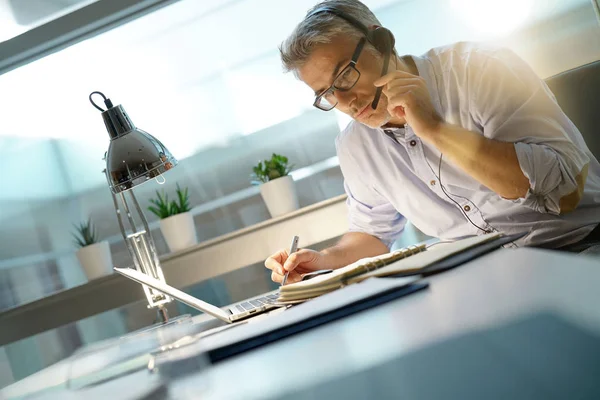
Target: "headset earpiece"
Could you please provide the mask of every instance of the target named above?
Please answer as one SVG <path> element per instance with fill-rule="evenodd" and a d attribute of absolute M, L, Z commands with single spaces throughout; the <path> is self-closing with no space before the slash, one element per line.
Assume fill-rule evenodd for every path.
<path fill-rule="evenodd" d="M 369 31 L 369 40 L 376 48 L 380 53 L 384 55 L 393 50 L 395 42 L 395 39 L 391 31 L 383 27 L 378 27 L 373 30 Z"/>

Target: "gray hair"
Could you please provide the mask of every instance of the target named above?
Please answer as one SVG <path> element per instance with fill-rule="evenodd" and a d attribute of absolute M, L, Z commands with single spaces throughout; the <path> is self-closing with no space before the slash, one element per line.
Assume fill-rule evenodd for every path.
<path fill-rule="evenodd" d="M 374 25 L 382 26 L 380 22 L 367 6 L 357 0 L 323 0 L 308 11 L 306 17 L 296 27 L 289 37 L 283 42 L 279 48 L 282 61 L 285 72 L 293 71 L 297 77 L 297 69 L 304 65 L 314 50 L 315 45 L 330 43 L 334 37 L 339 35 L 357 39 L 364 36 L 360 30 L 345 20 L 331 13 L 325 12 L 310 16 L 316 9 L 326 6 L 334 8 L 352 17 L 367 27 Z M 373 51 L 374 47 L 369 44 L 364 48 Z"/>

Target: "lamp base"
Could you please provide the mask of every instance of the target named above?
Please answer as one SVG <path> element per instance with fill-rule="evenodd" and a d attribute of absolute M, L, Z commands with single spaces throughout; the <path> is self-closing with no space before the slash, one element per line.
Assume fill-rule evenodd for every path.
<path fill-rule="evenodd" d="M 189 314 L 185 314 L 179 315 L 169 318 L 166 322 L 159 319 L 160 317 L 157 311 L 157 319 L 154 320 L 151 325 L 149 325 L 140 329 L 139 332 L 145 332 L 151 330 L 157 329 L 161 329 L 167 326 L 175 325 L 183 323 L 191 323 L 193 317 Z"/>
<path fill-rule="evenodd" d="M 157 316 L 156 321 L 165 324 L 169 322 L 169 317 L 167 308 L 162 306 L 158 306 L 157 309 Z"/>

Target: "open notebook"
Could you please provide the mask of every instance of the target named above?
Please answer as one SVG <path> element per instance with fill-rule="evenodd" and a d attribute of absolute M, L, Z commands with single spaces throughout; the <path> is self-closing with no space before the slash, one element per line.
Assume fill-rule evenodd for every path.
<path fill-rule="evenodd" d="M 336 270 L 328 274 L 320 275 L 314 278 L 281 287 L 278 302 L 290 302 L 304 300 L 316 297 L 334 290 L 346 285 L 360 282 L 371 277 L 377 277 L 413 273 L 417 273 L 434 264 L 449 257 L 498 238 L 502 235 L 494 233 L 464 239 L 449 243 L 439 243 L 428 249 L 423 245 L 404 248 L 394 252 L 375 257 L 362 259 L 345 267 Z"/>

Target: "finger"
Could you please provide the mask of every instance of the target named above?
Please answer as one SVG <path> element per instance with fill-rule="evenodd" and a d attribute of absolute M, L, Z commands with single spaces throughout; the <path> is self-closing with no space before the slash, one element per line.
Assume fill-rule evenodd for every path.
<path fill-rule="evenodd" d="M 416 95 L 414 90 L 408 90 L 404 92 L 397 92 L 386 96 L 388 99 L 388 108 L 393 108 L 399 106 L 407 107 L 408 108 L 415 104 Z"/>
<path fill-rule="evenodd" d="M 282 264 L 287 258 L 287 250 L 280 250 L 280 251 L 269 257 L 265 261 L 265 267 L 271 270 L 276 271 L 279 273 L 283 273 L 283 268 Z"/>
<path fill-rule="evenodd" d="M 281 274 L 276 273 L 278 272 L 273 271 L 271 275 L 271 278 L 273 282 L 280 283 L 283 281 L 283 275 Z"/>
<path fill-rule="evenodd" d="M 395 79 L 402 78 L 418 78 L 418 76 L 409 73 L 404 71 L 396 70 L 381 77 L 376 80 L 375 79 L 374 85 L 378 87 L 382 86 Z"/>
<path fill-rule="evenodd" d="M 265 262 L 265 267 L 279 274 L 283 274 L 285 272 L 282 265 L 271 259 L 267 259 Z"/>
<path fill-rule="evenodd" d="M 302 250 L 295 252 L 289 256 L 282 266 L 285 271 L 291 271 L 297 267 L 301 263 L 311 261 L 313 256 L 311 250 Z"/>
<path fill-rule="evenodd" d="M 286 284 L 298 282 L 302 280 L 302 275 L 298 273 L 295 271 L 291 271 L 288 275 L 287 279 Z M 274 271 L 273 271 L 271 275 L 271 277 L 272 281 L 278 283 L 282 283 L 284 278 L 284 274 L 280 274 Z"/>
<path fill-rule="evenodd" d="M 402 118 L 406 117 L 406 109 L 409 109 L 413 103 L 413 90 L 408 90 L 404 92 L 397 92 L 393 94 L 386 94 L 388 101 L 387 106 L 387 110 L 391 115 L 395 115 Z"/>
<path fill-rule="evenodd" d="M 396 93 L 393 95 L 386 95 L 388 99 L 387 110 L 391 115 L 396 115 L 402 118 L 406 117 L 406 110 L 410 108 L 413 103 L 413 92 L 409 90 L 403 93 Z"/>
<path fill-rule="evenodd" d="M 388 107 L 387 109 L 389 114 L 391 115 L 395 115 L 399 117 L 404 118 L 406 117 L 406 112 L 404 107 L 402 106 L 397 106 L 393 107 Z"/>
<path fill-rule="evenodd" d="M 266 268 L 275 271 L 282 268 L 282 266 L 272 255 L 265 260 L 264 264 Z"/>
<path fill-rule="evenodd" d="M 401 95 L 410 92 L 416 93 L 418 92 L 420 88 L 416 85 L 408 85 L 404 86 L 398 86 L 390 88 L 388 86 L 384 87 L 383 92 L 388 98 L 388 100 L 392 97 L 397 95 Z"/>
<path fill-rule="evenodd" d="M 298 282 L 302 280 L 302 275 L 298 273 L 295 271 L 291 271 L 288 276 L 288 278 L 286 282 L 286 284 L 294 283 Z"/>

